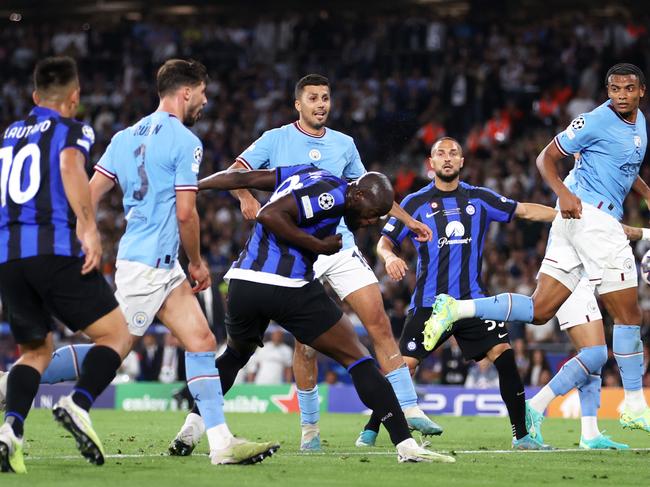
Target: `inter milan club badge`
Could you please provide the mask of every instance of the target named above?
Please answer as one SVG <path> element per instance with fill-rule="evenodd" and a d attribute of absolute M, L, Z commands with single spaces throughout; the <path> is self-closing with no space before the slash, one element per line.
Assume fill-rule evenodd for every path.
<path fill-rule="evenodd" d="M 475 214 L 475 208 L 472 204 L 468 204 L 465 210 L 467 214 L 471 216 Z"/>
<path fill-rule="evenodd" d="M 435 210 L 438 206 L 438 203 L 434 201 L 430 203 L 431 208 Z"/>

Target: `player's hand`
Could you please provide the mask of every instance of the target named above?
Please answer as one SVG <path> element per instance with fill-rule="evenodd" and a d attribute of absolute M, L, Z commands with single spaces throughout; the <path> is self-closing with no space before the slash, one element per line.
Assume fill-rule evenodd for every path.
<path fill-rule="evenodd" d="M 241 211 L 243 215 L 246 220 L 255 220 L 258 212 L 259 212 L 261 205 L 256 199 L 250 192 L 246 192 L 245 195 L 240 198 L 240 205 Z"/>
<path fill-rule="evenodd" d="M 394 255 L 387 257 L 385 264 L 386 271 L 390 278 L 396 281 L 400 281 L 405 277 L 408 267 L 404 260 Z"/>
<path fill-rule="evenodd" d="M 629 241 L 637 241 L 642 239 L 643 233 L 641 228 L 633 227 L 631 227 L 627 225 L 622 225 L 625 233 Z"/>
<path fill-rule="evenodd" d="M 98 269 L 102 258 L 102 248 L 100 235 L 96 227 L 90 229 L 86 229 L 79 225 L 77 225 L 77 236 L 81 243 L 85 257 L 81 272 L 82 275 L 87 274 L 95 269 Z"/>
<path fill-rule="evenodd" d="M 200 292 L 206 289 L 211 286 L 211 277 L 209 269 L 203 261 L 198 262 L 200 263 L 190 263 L 188 266 L 188 271 L 192 280 L 195 281 L 192 290 L 195 294 Z"/>
<path fill-rule="evenodd" d="M 416 234 L 416 240 L 420 242 L 424 242 L 431 241 L 433 237 L 432 231 L 429 226 L 415 219 L 411 218 L 409 222 L 406 225 L 412 232 Z"/>
<path fill-rule="evenodd" d="M 318 245 L 315 253 L 325 255 L 331 255 L 336 253 L 340 251 L 342 247 L 342 234 L 337 234 L 335 235 L 331 235 L 319 240 L 319 244 Z"/>
<path fill-rule="evenodd" d="M 582 206 L 580 198 L 568 191 L 567 191 L 559 196 L 558 201 L 562 218 L 567 219 L 577 219 L 581 218 L 582 210 Z"/>

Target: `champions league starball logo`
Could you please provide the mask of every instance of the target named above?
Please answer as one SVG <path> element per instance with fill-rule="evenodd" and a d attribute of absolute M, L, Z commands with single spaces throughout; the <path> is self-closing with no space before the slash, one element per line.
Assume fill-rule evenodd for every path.
<path fill-rule="evenodd" d="M 328 210 L 332 208 L 334 206 L 335 200 L 333 196 L 329 193 L 323 193 L 319 195 L 318 200 L 319 207 L 324 210 Z"/>
<path fill-rule="evenodd" d="M 585 120 L 583 116 L 581 115 L 576 118 L 572 121 L 570 127 L 574 130 L 581 130 L 585 125 Z"/>

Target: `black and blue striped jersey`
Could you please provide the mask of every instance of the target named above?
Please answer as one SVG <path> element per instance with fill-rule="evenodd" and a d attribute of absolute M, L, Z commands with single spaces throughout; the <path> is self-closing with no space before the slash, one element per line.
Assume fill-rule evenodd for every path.
<path fill-rule="evenodd" d="M 292 194 L 299 213 L 297 224 L 302 230 L 318 238 L 334 235 L 344 213 L 347 182 L 324 170 L 308 165 L 276 167 L 276 188 L 269 202 L 270 203 L 285 195 Z M 292 245 L 282 239 L 282 235 L 275 235 L 257 223 L 237 261 L 233 264 L 226 277 L 291 287 L 300 287 L 314 279 L 313 265 L 318 255 Z"/>
<path fill-rule="evenodd" d="M 405 197 L 401 204 L 405 211 L 416 219 L 425 223 L 432 229 L 434 237 L 431 242 L 417 242 L 414 235 L 403 223 L 391 217 L 381 232 L 399 246 L 406 237 L 410 237 L 415 245 L 418 257 L 416 273 L 416 284 L 410 307 L 431 307 L 437 294 L 446 293 L 458 299 L 471 299 L 485 296 L 485 289 L 481 279 L 481 274 L 483 251 L 488 228 L 491 222 L 509 222 L 518 203 L 486 188 L 473 186 L 461 181 L 456 190 L 449 192 L 440 191 L 432 182 L 420 190 Z"/>
<path fill-rule="evenodd" d="M 57 111 L 37 106 L 29 114 L 27 118 L 13 123 L 4 131 L 0 153 L 0 263 L 11 260 L 41 255 L 82 256 L 82 249 L 75 232 L 76 218 L 66 198 L 60 170 L 60 152 L 67 148 L 74 148 L 82 152 L 87 162 L 91 147 L 94 142 L 94 133 L 91 127 L 73 119 L 62 117 Z"/>

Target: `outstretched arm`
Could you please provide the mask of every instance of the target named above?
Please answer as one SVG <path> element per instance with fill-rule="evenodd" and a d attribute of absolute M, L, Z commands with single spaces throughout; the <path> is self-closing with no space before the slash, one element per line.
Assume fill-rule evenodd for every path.
<path fill-rule="evenodd" d="M 299 216 L 296 202 L 292 194 L 288 194 L 274 201 L 267 204 L 261 209 L 257 215 L 256 220 L 270 232 L 283 240 L 301 248 L 311 251 L 312 253 L 329 255 L 338 252 L 342 246 L 342 238 L 340 234 L 327 236 L 322 240 L 300 229 L 297 224 Z M 250 174 L 257 171 L 251 171 L 247 174 Z"/>
<path fill-rule="evenodd" d="M 400 221 L 416 235 L 416 240 L 422 242 L 431 241 L 433 234 L 430 228 L 425 224 L 415 219 L 403 209 L 400 205 L 393 201 L 393 205 L 389 213 L 390 216 L 395 218 Z"/>
<path fill-rule="evenodd" d="M 561 179 L 557 170 L 557 162 L 561 160 L 564 156 L 557 147 L 555 140 L 552 140 L 542 151 L 536 159 L 536 164 L 544 180 L 555 193 L 558 197 L 558 201 L 561 213 L 563 218 L 580 218 L 582 211 L 581 200 L 572 193 L 568 189 Z"/>
<path fill-rule="evenodd" d="M 254 220 L 261 206 L 257 199 L 253 196 L 251 192 L 245 189 L 240 189 L 238 190 L 232 190 L 231 194 L 240 201 L 240 207 L 242 214 L 246 220 Z M 229 171 L 240 169 L 249 170 L 241 161 L 237 161 L 228 168 Z"/>
<path fill-rule="evenodd" d="M 276 169 L 270 169 L 268 170 L 227 170 L 218 172 L 199 181 L 199 190 L 211 189 L 222 190 L 229 190 L 247 188 L 268 191 L 274 191 L 276 183 Z"/>
<path fill-rule="evenodd" d="M 532 203 L 517 203 L 514 215 L 518 218 L 533 221 L 548 222 L 552 222 L 557 214 L 557 210 L 544 205 Z"/>
<path fill-rule="evenodd" d="M 386 271 L 390 278 L 396 281 L 400 281 L 406 274 L 408 267 L 406 263 L 394 253 L 394 243 L 386 236 L 382 236 L 377 245 L 377 254 L 381 259 L 384 262 Z"/>

